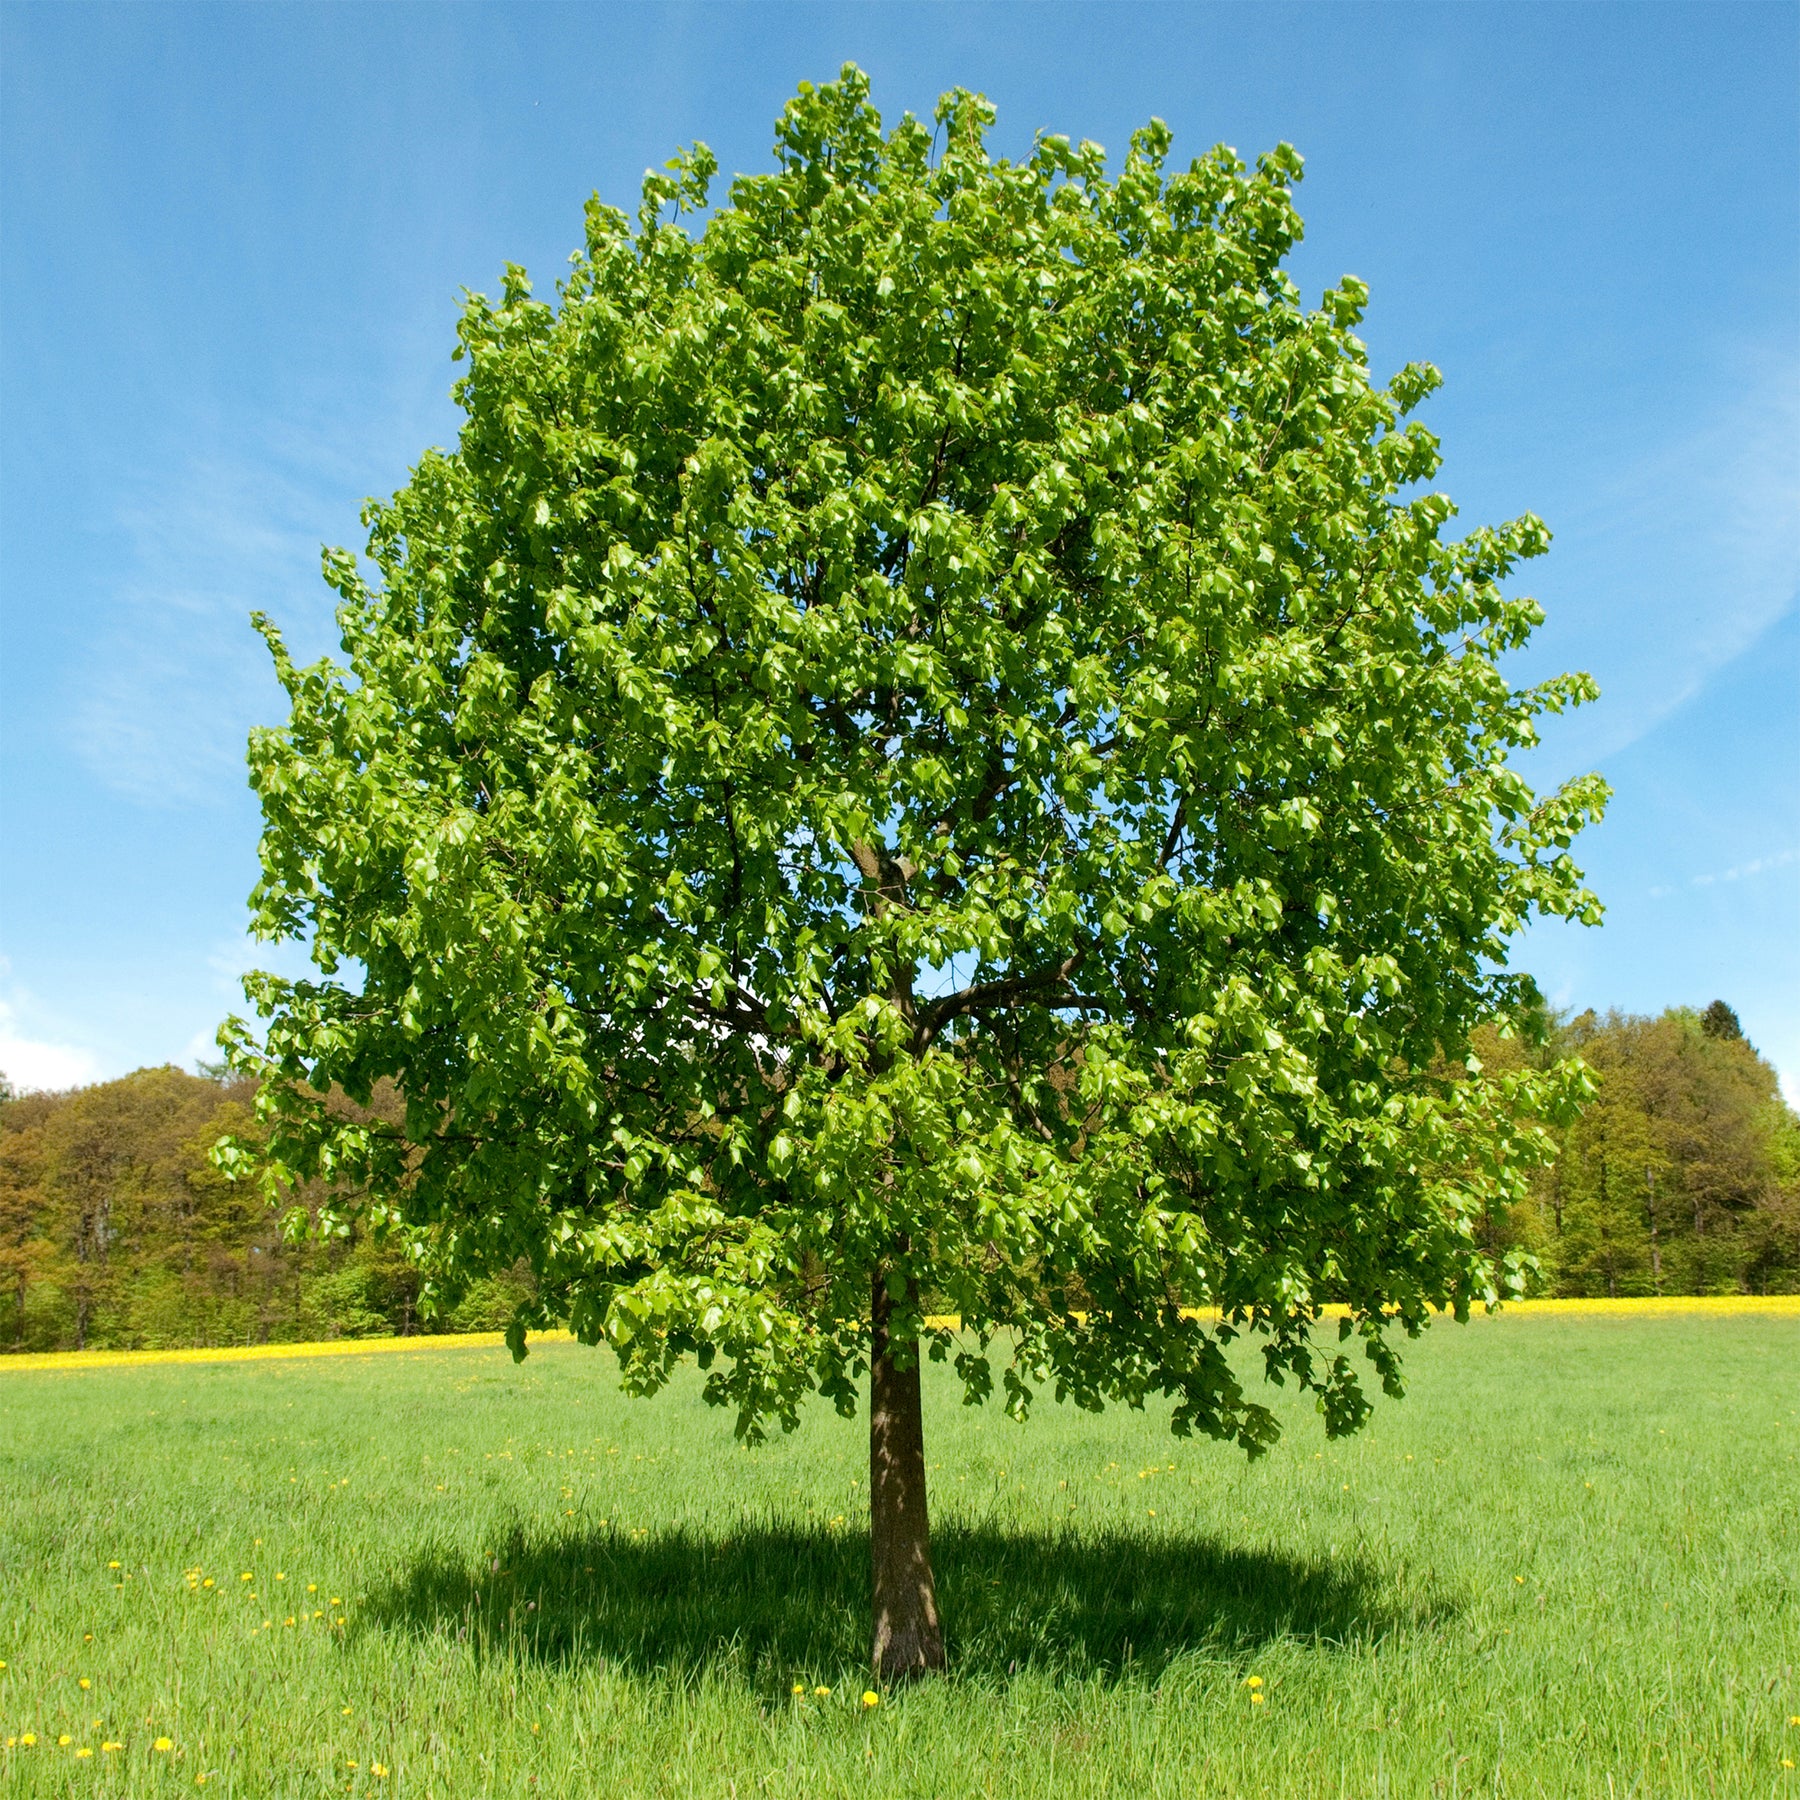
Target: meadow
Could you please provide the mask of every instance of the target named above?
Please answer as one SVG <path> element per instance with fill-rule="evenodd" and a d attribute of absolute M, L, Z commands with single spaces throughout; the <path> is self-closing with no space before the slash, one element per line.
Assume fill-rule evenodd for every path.
<path fill-rule="evenodd" d="M 746 1451 L 686 1378 L 654 1403 L 622 1397 L 607 1355 L 552 1341 L 516 1368 L 501 1348 L 435 1345 L 398 1354 L 88 1367 L 0 1367 L 0 1787 L 9 1795 L 858 1795 L 1800 1795 L 1800 1310 L 1526 1313 L 1431 1329 L 1408 1357 L 1410 1392 L 1354 1440 L 1329 1444 L 1308 1406 L 1282 1395 L 1283 1442 L 1257 1464 L 1218 1444 L 1174 1441 L 1156 1413 L 1089 1416 L 1044 1403 L 1026 1426 L 962 1406 L 937 1368 L 925 1392 L 937 1564 L 953 1667 L 949 1679 L 874 1696 L 867 1681 L 866 1424 L 814 1408 L 793 1437 Z"/>

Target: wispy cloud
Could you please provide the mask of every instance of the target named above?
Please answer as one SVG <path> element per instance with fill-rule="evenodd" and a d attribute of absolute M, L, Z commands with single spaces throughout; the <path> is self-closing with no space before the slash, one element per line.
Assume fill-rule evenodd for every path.
<path fill-rule="evenodd" d="M 1693 427 L 1625 462 L 1579 511 L 1556 518 L 1557 545 L 1542 581 L 1552 600 L 1550 624 L 1539 638 L 1544 655 L 1592 670 L 1601 682 L 1603 702 L 1555 726 L 1557 761 L 1586 767 L 1636 742 L 1703 689 L 1720 670 L 1764 635 L 1800 599 L 1800 357 L 1783 347 L 1736 358 L 1722 382 L 1730 396 Z"/>
<path fill-rule="evenodd" d="M 1726 869 L 1694 875 L 1683 885 L 1693 888 L 1702 888 L 1739 881 L 1800 863 L 1800 846 L 1751 859 Z M 1678 885 L 1664 884 L 1650 888 L 1649 892 L 1652 898 L 1661 898 L 1678 891 Z"/>
<path fill-rule="evenodd" d="M 95 648 L 67 715 L 80 759 L 107 785 L 145 805 L 180 806 L 214 803 L 242 788 L 245 737 L 252 724 L 278 715 L 280 698 L 266 652 L 248 624 L 252 610 L 268 611 L 283 626 L 297 655 L 309 659 L 335 647 L 334 599 L 319 575 L 319 552 L 325 543 L 362 547 L 360 512 L 364 496 L 393 489 L 428 442 L 444 440 L 453 424 L 435 390 L 438 360 L 404 333 L 406 352 L 366 388 L 354 383 L 361 399 L 298 409 L 286 418 L 208 422 L 185 433 L 207 451 L 124 479 L 112 523 L 119 536 L 118 576 L 110 591 L 97 596 Z"/>
<path fill-rule="evenodd" d="M 118 520 L 127 542 L 126 574 L 113 595 L 71 719 L 79 756 L 108 785 L 142 803 L 165 806 L 204 803 L 241 784 L 245 733 L 256 717 L 270 713 L 278 698 L 266 655 L 247 622 L 256 608 L 317 627 L 330 616 L 316 570 L 322 525 L 334 511 L 315 471 L 270 457 L 234 459 L 219 453 L 148 479 L 128 499 Z M 355 519 L 339 502 L 336 520 Z"/>

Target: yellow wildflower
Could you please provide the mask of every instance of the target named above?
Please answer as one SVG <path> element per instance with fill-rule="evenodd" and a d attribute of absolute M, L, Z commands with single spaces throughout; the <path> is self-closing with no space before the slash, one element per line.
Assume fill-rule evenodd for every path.
<path fill-rule="evenodd" d="M 879 1703 L 879 1694 L 872 1690 L 864 1692 L 862 1696 L 862 1705 L 866 1708 L 876 1707 Z"/>
<path fill-rule="evenodd" d="M 90 1678 L 79 1678 L 78 1687 L 84 1691 L 90 1689 L 91 1685 Z"/>
<path fill-rule="evenodd" d="M 160 1736 L 154 1740 L 153 1748 L 159 1752 L 166 1752 L 172 1749 L 172 1740 L 166 1736 Z"/>
<path fill-rule="evenodd" d="M 814 1693 L 815 1697 L 824 1698 L 829 1696 L 832 1690 L 827 1686 L 823 1685 L 819 1685 L 814 1688 Z"/>
<path fill-rule="evenodd" d="M 57 1742 L 59 1746 L 68 1746 L 72 1741 L 72 1735 L 67 1733 L 63 1733 L 58 1736 Z"/>
<path fill-rule="evenodd" d="M 804 1696 L 807 1690 L 804 1682 L 795 1682 L 792 1687 L 792 1693 L 796 1696 Z"/>
<path fill-rule="evenodd" d="M 121 1562 L 115 1559 L 109 1562 L 108 1567 L 115 1570 L 121 1568 Z"/>
<path fill-rule="evenodd" d="M 1253 1691 L 1250 1696 L 1251 1700 L 1254 1705 L 1262 1705 L 1265 1701 L 1265 1695 L 1260 1691 Z"/>
<path fill-rule="evenodd" d="M 371 1773 L 379 1779 L 384 1779 L 389 1774 L 388 1766 L 377 1762 L 371 1764 Z"/>
<path fill-rule="evenodd" d="M 1252 1689 L 1259 1689 L 1264 1685 L 1263 1678 L 1259 1675 L 1253 1674 L 1246 1678 L 1245 1685 Z"/>
<path fill-rule="evenodd" d="M 77 1748 L 75 1753 L 78 1758 L 91 1758 L 93 1754 L 91 1747 L 87 1746 L 81 1746 Z"/>

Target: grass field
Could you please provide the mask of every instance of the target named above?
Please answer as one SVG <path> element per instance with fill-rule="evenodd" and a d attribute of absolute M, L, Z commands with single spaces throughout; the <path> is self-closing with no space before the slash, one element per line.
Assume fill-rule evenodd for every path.
<path fill-rule="evenodd" d="M 652 1404 L 618 1395 L 609 1356 L 551 1343 L 516 1370 L 502 1350 L 460 1347 L 393 1355 L 0 1372 L 0 1789 L 8 1794 L 473 1795 L 1723 1795 L 1800 1791 L 1800 1316 L 1516 1316 L 1434 1328 L 1410 1355 L 1411 1393 L 1355 1441 L 1331 1446 L 1304 1405 L 1284 1399 L 1285 1441 L 1258 1465 L 1214 1444 L 1176 1443 L 1156 1416 L 1041 1410 L 1027 1427 L 959 1407 L 941 1379 L 926 1389 L 937 1558 L 953 1675 L 866 1706 L 865 1425 L 816 1410 L 792 1439 L 745 1452 L 688 1380 Z"/>

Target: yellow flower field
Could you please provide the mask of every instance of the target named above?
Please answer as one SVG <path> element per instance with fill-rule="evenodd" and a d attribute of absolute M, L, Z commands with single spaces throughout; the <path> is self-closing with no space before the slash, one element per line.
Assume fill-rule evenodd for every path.
<path fill-rule="evenodd" d="M 147 1350 L 100 1350 L 0 1355 L 0 1371 L 64 1371 L 186 1363 L 211 1363 L 504 1347 L 503 1333 L 487 1332 L 237 1346 L 195 1347 Z M 1494 1318 L 1711 1316 L 1800 1318 L 1800 1295 L 1711 1295 L 1620 1298 L 1535 1299 L 1511 1303 L 1492 1314 L 1474 1312 L 1471 1319 Z M 564 1330 L 532 1333 L 533 1344 L 571 1343 L 575 1340 Z M 928 1318 L 927 1325 L 958 1329 L 961 1321 L 955 1314 Z M 1329 1305 L 1322 1312 L 1328 1318 L 1340 1317 L 1345 1308 Z"/>

